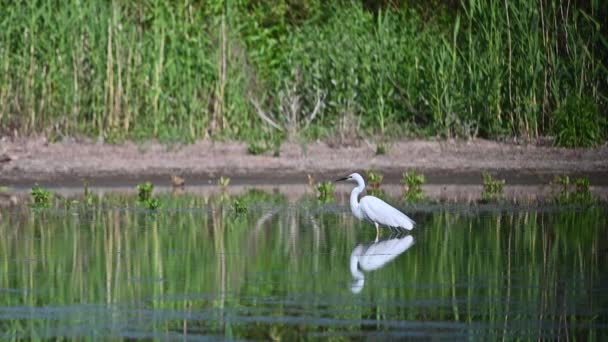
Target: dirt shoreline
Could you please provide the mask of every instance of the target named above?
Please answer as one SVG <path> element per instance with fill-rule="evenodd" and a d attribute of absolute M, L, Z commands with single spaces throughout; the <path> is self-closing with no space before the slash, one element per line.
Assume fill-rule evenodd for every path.
<path fill-rule="evenodd" d="M 377 169 L 383 173 L 387 182 L 398 182 L 403 171 L 413 168 L 425 173 L 429 184 L 481 184 L 481 171 L 488 170 L 507 180 L 507 184 L 546 184 L 557 174 L 582 175 L 590 177 L 592 185 L 608 186 L 608 144 L 592 149 L 568 149 L 531 145 L 519 145 L 478 139 L 470 141 L 453 141 L 408 140 L 393 142 L 385 155 L 375 156 L 375 146 L 363 141 L 359 147 L 331 148 L 321 141 L 304 145 L 289 143 L 282 144 L 280 157 L 273 157 L 271 152 L 256 156 L 248 154 L 246 143 L 201 141 L 190 145 L 169 146 L 153 142 L 137 144 L 132 142 L 116 145 L 75 142 L 48 143 L 44 138 L 10 140 L 4 137 L 0 142 L 0 186 L 17 187 L 28 187 L 35 183 L 46 186 L 81 186 L 84 178 L 96 186 L 129 185 L 146 180 L 168 183 L 171 175 L 181 175 L 188 184 L 214 184 L 220 176 L 230 177 L 233 184 L 285 184 L 306 183 L 308 173 L 318 180 L 324 180 L 355 171 Z"/>

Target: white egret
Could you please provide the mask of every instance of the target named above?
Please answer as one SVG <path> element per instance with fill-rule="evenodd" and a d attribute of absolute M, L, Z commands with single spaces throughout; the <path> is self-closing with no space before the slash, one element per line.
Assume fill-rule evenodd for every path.
<path fill-rule="evenodd" d="M 410 248 L 414 243 L 414 239 L 410 234 L 403 237 L 384 240 L 366 245 L 361 244 L 354 248 L 350 257 L 350 271 L 354 281 L 351 285 L 351 292 L 358 293 L 363 289 L 365 278 L 363 271 L 368 272 L 380 269 L 386 264 L 391 261 Z"/>
<path fill-rule="evenodd" d="M 415 222 L 406 215 L 382 200 L 373 196 L 364 196 L 359 201 L 358 196 L 365 188 L 365 183 L 361 175 L 357 173 L 352 173 L 347 177 L 341 178 L 335 181 L 356 181 L 357 185 L 352 191 L 350 197 L 350 202 L 351 210 L 354 216 L 361 220 L 366 220 L 375 225 L 377 232 L 376 240 L 378 239 L 379 231 L 379 225 L 409 230 L 413 229 Z"/>

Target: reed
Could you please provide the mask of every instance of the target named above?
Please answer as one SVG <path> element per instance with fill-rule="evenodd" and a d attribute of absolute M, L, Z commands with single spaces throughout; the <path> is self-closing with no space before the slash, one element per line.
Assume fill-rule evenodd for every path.
<path fill-rule="evenodd" d="M 392 137 L 407 135 L 496 138 L 506 136 L 530 139 L 554 134 L 557 144 L 568 146 L 595 145 L 606 139 L 608 55 L 605 28 L 600 24 L 607 14 L 600 2 L 526 1 L 441 1 L 428 4 L 398 0 L 399 6 L 364 7 L 368 2 L 307 2 L 299 4 L 284 0 L 267 3 L 252 1 L 230 2 L 218 0 L 179 2 L 156 0 L 137 2 L 72 0 L 55 3 L 39 0 L 4 3 L 0 11 L 0 134 L 46 133 L 53 141 L 81 134 L 109 141 L 154 138 L 164 141 L 228 138 L 250 141 L 269 135 L 284 139 L 293 135 L 277 132 L 258 116 L 251 100 L 257 100 L 265 111 L 275 113 L 273 121 L 308 138 L 329 137 L 345 117 L 354 117 L 362 134 Z M 297 78 L 298 111 L 285 110 L 285 90 L 294 86 L 294 74 Z M 302 120 L 297 116 L 315 112 L 315 120 Z M 573 105 L 585 113 L 569 117 Z M 578 99 L 587 105 L 577 107 Z"/>

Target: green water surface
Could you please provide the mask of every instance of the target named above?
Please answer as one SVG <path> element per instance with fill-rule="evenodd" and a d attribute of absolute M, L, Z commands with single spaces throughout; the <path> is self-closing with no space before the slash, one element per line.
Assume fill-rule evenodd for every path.
<path fill-rule="evenodd" d="M 0 209 L 0 339 L 113 339 L 204 340 L 229 339 L 266 340 L 329 339 L 333 340 L 372 339 L 521 340 L 566 338 L 578 340 L 601 340 L 608 337 L 608 246 L 607 209 L 601 205 L 589 208 L 528 208 L 456 206 L 408 207 L 397 200 L 389 201 L 408 212 L 418 225 L 408 234 L 391 234 L 387 229 L 376 243 L 374 227 L 353 218 L 345 201 L 321 204 L 311 196 L 288 200 L 281 192 L 248 191 L 237 198 L 248 207 L 245 213 L 235 213 L 234 198 L 228 195 L 165 194 L 160 196 L 161 209 L 153 213 L 138 207 L 134 196 L 108 195 L 88 206 L 80 203 L 59 204 L 47 209 L 18 208 Z"/>

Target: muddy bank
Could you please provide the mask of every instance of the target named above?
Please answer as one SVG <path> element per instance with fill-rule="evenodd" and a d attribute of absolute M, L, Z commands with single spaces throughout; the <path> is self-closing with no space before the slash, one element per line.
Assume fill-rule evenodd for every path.
<path fill-rule="evenodd" d="M 81 186 L 84 178 L 96 186 L 129 185 L 146 180 L 168 184 L 171 175 L 180 175 L 186 179 L 187 184 L 215 184 L 220 176 L 230 177 L 233 184 L 291 184 L 306 183 L 308 173 L 318 180 L 326 180 L 355 171 L 377 169 L 384 173 L 386 182 L 397 182 L 405 170 L 414 168 L 426 174 L 428 184 L 481 184 L 481 171 L 488 170 L 505 179 L 508 184 L 546 184 L 557 174 L 584 175 L 590 177 L 592 185 L 608 185 L 605 175 L 608 174 L 608 145 L 592 149 L 568 149 L 531 145 L 520 145 L 483 140 L 463 141 L 441 141 L 413 140 L 392 142 L 385 155 L 375 155 L 375 145 L 363 142 L 359 147 L 332 148 L 321 142 L 305 144 L 287 143 L 282 145 L 280 156 L 274 157 L 271 153 L 255 156 L 248 154 L 246 144 L 235 142 L 218 142 L 202 141 L 194 144 L 170 146 L 152 142 L 138 144 L 130 142 L 118 145 L 73 142 L 48 143 L 43 137 L 37 139 L 0 140 L 0 186 L 29 187 L 36 182 L 44 186 Z"/>

